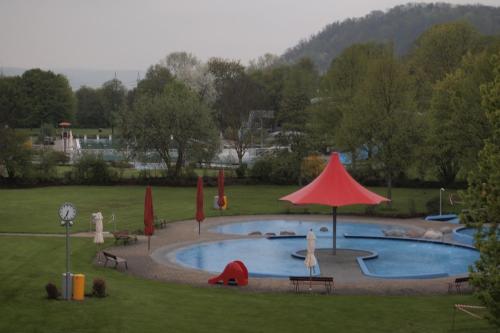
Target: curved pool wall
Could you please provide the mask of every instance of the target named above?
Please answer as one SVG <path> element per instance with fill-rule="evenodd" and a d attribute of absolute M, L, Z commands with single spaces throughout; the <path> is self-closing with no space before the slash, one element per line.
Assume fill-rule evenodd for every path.
<path fill-rule="evenodd" d="M 475 244 L 475 235 L 477 232 L 476 228 L 472 227 L 463 226 L 453 230 L 453 232 L 452 236 L 454 241 L 460 243 L 472 246 L 476 245 Z M 497 229 L 497 237 L 500 241 L 500 229 Z M 485 231 L 489 227 L 483 227 Z"/>
<path fill-rule="evenodd" d="M 358 258 L 359 266 L 364 274 L 371 277 L 391 279 L 419 279 L 468 274 L 468 269 L 479 257 L 479 252 L 470 247 L 454 246 L 438 242 L 407 239 L 390 239 L 383 236 L 382 229 L 396 227 L 387 225 L 350 223 L 338 223 L 338 230 L 351 231 L 345 238 L 339 231 L 337 235 L 337 248 L 361 250 L 373 253 L 369 256 Z M 169 255 L 169 259 L 175 261 L 184 266 L 216 273 L 222 271 L 227 263 L 234 260 L 242 260 L 247 266 L 251 276 L 286 277 L 294 275 L 308 275 L 309 271 L 304 265 L 303 261 L 292 258 L 291 254 L 306 248 L 306 240 L 302 237 L 275 237 L 271 238 L 259 238 L 230 240 L 199 244 L 179 249 L 174 253 Z M 255 221 L 225 225 L 214 228 L 215 231 L 245 234 L 255 231 L 279 233 L 281 228 L 298 233 L 305 232 L 311 228 L 315 231 L 323 226 L 328 226 L 327 222 L 293 221 Z M 332 233 L 317 233 L 316 248 L 332 248 Z M 318 266 L 313 275 L 321 274 Z M 276 228 L 271 228 L 274 223 Z"/>
<path fill-rule="evenodd" d="M 317 237 L 333 237 L 332 221 L 317 221 L 273 220 L 267 221 L 251 221 L 240 223 L 235 223 L 220 225 L 210 229 L 210 231 L 226 234 L 241 235 L 248 235 L 253 232 L 260 231 L 263 235 L 266 233 L 274 233 L 278 236 L 281 231 L 292 231 L 299 235 L 306 235 L 311 228 Z M 377 236 L 383 236 L 383 230 L 406 230 L 406 227 L 380 224 L 379 224 L 344 222 L 337 224 L 337 238 L 344 234 L 357 234 Z M 328 228 L 326 232 L 321 231 L 321 228 Z"/>
<path fill-rule="evenodd" d="M 460 227 L 453 230 L 453 232 L 452 236 L 454 241 L 459 243 L 466 244 L 472 246 L 474 245 L 474 236 L 475 232 L 474 228 L 470 228 L 463 226 L 465 227 Z"/>

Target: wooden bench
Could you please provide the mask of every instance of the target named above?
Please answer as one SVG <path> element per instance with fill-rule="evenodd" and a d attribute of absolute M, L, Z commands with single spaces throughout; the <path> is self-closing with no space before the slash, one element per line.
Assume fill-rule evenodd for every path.
<path fill-rule="evenodd" d="M 315 285 L 323 285 L 329 295 L 334 289 L 334 282 L 333 277 L 321 277 L 315 276 L 311 277 L 307 276 L 290 276 L 289 279 L 296 293 L 300 291 L 300 286 L 303 285 L 309 288 L 310 286 Z"/>
<path fill-rule="evenodd" d="M 134 242 L 136 243 L 137 241 L 137 237 L 136 235 L 132 235 L 126 230 L 122 230 L 124 231 L 120 231 L 114 232 L 112 233 L 115 239 L 115 244 L 116 244 L 121 241 L 124 244 L 122 245 L 126 245 L 133 241 Z"/>
<path fill-rule="evenodd" d="M 461 287 L 462 289 L 462 285 L 466 283 L 468 284 L 470 280 L 470 277 L 461 277 L 457 278 L 453 281 L 448 283 L 448 293 L 451 293 L 453 290 L 453 286 L 457 292 L 461 294 L 462 292 Z"/>
<path fill-rule="evenodd" d="M 124 263 L 125 265 L 125 267 L 128 271 L 128 267 L 126 259 L 118 257 L 108 252 L 102 251 L 104 252 L 102 252 L 104 256 L 106 261 L 105 260 L 104 266 L 106 266 L 108 261 L 111 261 L 115 263 L 114 269 L 115 267 L 116 269 L 119 263 Z"/>

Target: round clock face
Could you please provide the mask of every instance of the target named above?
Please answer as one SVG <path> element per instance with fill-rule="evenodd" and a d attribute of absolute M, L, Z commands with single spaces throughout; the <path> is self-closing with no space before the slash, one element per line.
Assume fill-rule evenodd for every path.
<path fill-rule="evenodd" d="M 64 221 L 73 221 L 76 216 L 76 209 L 73 204 L 69 203 L 63 203 L 59 209 L 59 214 L 60 218 Z"/>

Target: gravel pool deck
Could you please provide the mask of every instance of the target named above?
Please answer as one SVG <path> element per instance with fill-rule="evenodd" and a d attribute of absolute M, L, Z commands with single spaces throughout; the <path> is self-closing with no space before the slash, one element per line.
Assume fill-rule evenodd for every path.
<path fill-rule="evenodd" d="M 214 275 L 201 270 L 187 268 L 165 258 L 164 253 L 174 251 L 179 248 L 198 243 L 220 240 L 246 238 L 257 238 L 265 236 L 242 236 L 216 233 L 208 230 L 215 226 L 223 224 L 256 220 L 282 220 L 331 221 L 331 216 L 315 215 L 258 215 L 256 216 L 224 216 L 206 219 L 201 225 L 201 235 L 198 235 L 198 223 L 194 220 L 190 220 L 168 223 L 166 228 L 155 230 L 155 234 L 151 239 L 151 250 L 148 254 L 146 237 L 140 235 L 138 243 L 125 246 L 119 245 L 107 250 L 120 257 L 126 258 L 128 263 L 128 272 L 120 267 L 121 271 L 135 276 L 174 283 L 185 284 L 210 288 L 236 288 L 247 291 L 276 292 L 293 292 L 288 279 L 278 278 L 262 278 L 250 277 L 248 286 L 242 287 L 231 287 L 208 285 L 207 280 Z M 368 277 L 363 275 L 356 261 L 357 252 L 339 249 L 337 255 L 333 256 L 321 250 L 317 252 L 317 256 L 323 276 L 334 276 L 335 286 L 334 294 L 415 295 L 429 295 L 446 294 L 448 290 L 448 283 L 453 281 L 455 277 L 427 279 L 384 279 Z M 438 230 L 445 228 L 454 228 L 458 225 L 444 222 L 427 222 L 421 219 L 399 219 L 375 218 L 352 216 L 339 216 L 338 222 L 353 222 L 372 223 Z M 315 290 L 322 292 L 324 288 L 318 286 Z"/>

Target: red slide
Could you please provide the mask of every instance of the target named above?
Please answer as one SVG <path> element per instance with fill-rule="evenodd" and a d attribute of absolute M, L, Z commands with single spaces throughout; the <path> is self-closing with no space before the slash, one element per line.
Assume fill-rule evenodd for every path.
<path fill-rule="evenodd" d="M 223 272 L 218 276 L 212 278 L 208 280 L 208 284 L 213 284 L 222 283 L 226 285 L 230 284 L 235 283 L 239 286 L 244 286 L 248 284 L 248 271 L 246 267 L 243 262 L 236 260 L 238 261 L 233 261 L 227 264 Z"/>

